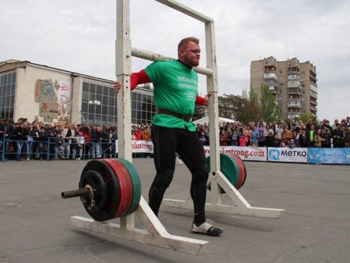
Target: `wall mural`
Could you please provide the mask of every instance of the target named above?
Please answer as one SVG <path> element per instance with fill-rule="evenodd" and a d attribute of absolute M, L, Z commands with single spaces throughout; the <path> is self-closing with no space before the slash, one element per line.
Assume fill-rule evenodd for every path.
<path fill-rule="evenodd" d="M 39 116 L 44 118 L 44 122 L 51 122 L 55 119 L 58 119 L 58 122 L 65 123 L 69 122 L 70 110 L 70 82 L 62 81 L 58 82 L 56 79 L 53 83 L 52 79 L 37 79 L 35 86 L 35 102 L 39 103 Z"/>

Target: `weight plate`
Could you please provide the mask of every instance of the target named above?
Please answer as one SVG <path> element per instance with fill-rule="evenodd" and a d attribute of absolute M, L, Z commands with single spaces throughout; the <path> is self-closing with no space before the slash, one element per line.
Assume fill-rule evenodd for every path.
<path fill-rule="evenodd" d="M 114 160 L 110 159 L 103 159 L 114 171 L 118 178 L 120 183 L 121 195 L 121 200 L 119 208 L 113 218 L 121 217 L 122 216 L 126 214 L 129 209 L 132 202 L 133 194 L 132 190 L 133 192 L 132 182 L 129 174 L 127 170 L 123 164 Z"/>
<path fill-rule="evenodd" d="M 108 193 L 107 185 L 103 177 L 99 172 L 92 170 L 87 170 L 81 177 L 80 181 L 82 186 L 86 185 L 90 186 L 93 190 L 93 194 L 94 206 L 90 209 L 88 210 L 93 210 L 98 211 L 102 210 L 105 206 Z M 91 204 L 91 195 L 87 196 L 81 197 L 81 201 L 86 200 L 88 204 Z"/>
<path fill-rule="evenodd" d="M 235 187 L 236 187 L 237 190 L 241 188 L 243 185 L 245 181 L 246 175 L 246 169 L 244 163 L 240 157 L 232 153 L 228 154 L 235 160 L 238 165 L 240 173 L 239 174 L 239 179 Z"/>
<path fill-rule="evenodd" d="M 236 187 L 236 185 L 239 179 L 239 168 L 237 163 L 230 155 L 223 153 L 221 153 L 220 156 L 221 171 L 224 175 L 229 181 L 232 185 Z M 210 155 L 207 159 L 207 164 L 210 171 Z M 222 189 L 222 193 L 225 193 L 224 189 L 223 191 Z"/>
<path fill-rule="evenodd" d="M 130 208 L 127 212 L 126 215 L 128 215 L 132 213 L 138 208 L 141 197 L 141 184 L 140 177 L 136 169 L 132 163 L 127 160 L 122 158 L 118 158 L 117 160 L 123 164 L 124 164 L 129 173 L 130 177 L 132 181 L 133 189 L 133 199 Z"/>
<path fill-rule="evenodd" d="M 87 212 L 94 220 L 99 221 L 106 221 L 112 219 L 119 207 L 121 197 L 120 192 L 120 187 L 119 180 L 114 174 L 113 170 L 106 163 L 101 160 L 92 160 L 87 163 L 82 172 L 81 179 L 88 170 L 92 170 L 98 172 L 103 177 L 105 182 L 107 185 L 107 194 L 106 199 L 105 206 L 98 211 L 94 210 L 88 210 L 89 205 L 84 205 Z M 86 187 L 81 180 L 79 183 L 79 189 L 83 189 Z"/>

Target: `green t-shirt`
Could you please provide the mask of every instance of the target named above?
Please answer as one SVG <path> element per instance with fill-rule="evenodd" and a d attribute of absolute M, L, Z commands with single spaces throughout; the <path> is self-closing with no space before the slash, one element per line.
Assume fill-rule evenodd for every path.
<path fill-rule="evenodd" d="M 152 82 L 154 87 L 154 102 L 157 108 L 166 110 L 183 115 L 188 115 L 192 116 L 194 114 L 196 97 L 198 94 L 198 76 L 196 72 L 179 61 L 177 60 L 173 60 L 169 61 L 158 61 L 151 64 L 144 70 Z M 191 121 L 187 122 L 174 116 L 163 114 L 156 114 L 153 118 L 152 124 L 159 126 L 171 128 L 178 128 L 187 129 L 191 131 L 195 131 L 196 127 Z"/>

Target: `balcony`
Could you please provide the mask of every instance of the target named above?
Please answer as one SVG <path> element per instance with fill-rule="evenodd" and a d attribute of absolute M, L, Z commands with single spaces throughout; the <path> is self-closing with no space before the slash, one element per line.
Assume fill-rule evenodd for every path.
<path fill-rule="evenodd" d="M 297 114 L 290 114 L 289 116 L 288 114 L 288 119 L 293 119 L 298 118 L 301 116 Z"/>
<path fill-rule="evenodd" d="M 300 109 L 301 107 L 301 105 L 299 100 L 289 100 L 287 106 L 288 104 L 288 108 L 296 108 Z"/>
<path fill-rule="evenodd" d="M 265 67 L 272 67 L 276 68 L 277 65 L 276 60 L 274 57 L 267 57 L 269 58 L 265 59 Z"/>
<path fill-rule="evenodd" d="M 310 100 L 312 98 L 317 99 L 317 93 L 310 91 Z"/>
<path fill-rule="evenodd" d="M 277 87 L 277 80 L 275 79 L 268 79 L 270 80 L 266 80 L 265 79 L 264 84 L 268 86 L 272 86 Z"/>
<path fill-rule="evenodd" d="M 310 111 L 318 112 L 317 111 L 317 110 L 315 106 L 310 106 Z"/>
<path fill-rule="evenodd" d="M 293 94 L 297 95 L 301 95 L 301 89 L 299 88 L 288 88 L 288 95 L 293 95 Z"/>
<path fill-rule="evenodd" d="M 288 60 L 288 68 L 298 68 L 299 70 L 300 66 L 299 61 L 295 58 Z"/>
<path fill-rule="evenodd" d="M 264 79 L 272 79 L 277 80 L 277 77 L 275 73 L 264 73 Z"/>
<path fill-rule="evenodd" d="M 316 106 L 317 106 L 317 102 L 313 100 L 310 100 L 310 104 Z"/>
<path fill-rule="evenodd" d="M 295 81 L 288 81 L 288 88 L 295 88 L 293 87 L 298 88 L 300 87 L 300 81 L 299 81 L 293 80 Z"/>
<path fill-rule="evenodd" d="M 288 80 L 291 81 L 300 81 L 301 80 L 300 75 L 296 74 L 292 73 L 294 74 L 289 74 L 288 76 Z"/>
<path fill-rule="evenodd" d="M 300 109 L 288 109 L 288 114 L 291 115 L 300 115 Z"/>
<path fill-rule="evenodd" d="M 269 91 L 270 92 L 275 94 L 279 93 L 278 92 L 276 87 L 271 85 L 271 87 L 270 85 L 268 89 Z"/>

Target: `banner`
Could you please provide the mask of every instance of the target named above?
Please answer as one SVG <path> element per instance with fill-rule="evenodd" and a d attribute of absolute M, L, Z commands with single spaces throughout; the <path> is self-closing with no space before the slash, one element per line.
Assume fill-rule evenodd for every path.
<path fill-rule="evenodd" d="M 309 148 L 308 155 L 308 161 L 309 163 L 324 164 L 350 164 L 350 148 Z"/>
<path fill-rule="evenodd" d="M 136 140 L 132 140 L 131 147 L 132 145 L 132 153 L 153 153 L 153 145 L 152 141 Z M 116 153 L 118 153 L 118 140 L 116 140 Z"/>
<path fill-rule="evenodd" d="M 232 153 L 238 155 L 242 160 L 261 161 L 267 161 L 267 148 L 265 147 L 247 147 L 227 146 L 222 146 L 218 149 L 220 149 L 220 153 Z M 210 154 L 210 146 L 204 146 L 205 154 L 207 158 Z"/>
<path fill-rule="evenodd" d="M 307 163 L 308 158 L 308 148 L 270 148 L 269 146 L 268 151 L 268 161 L 277 162 L 292 162 L 303 163 Z"/>

